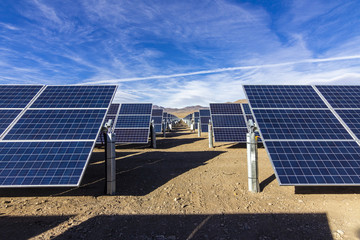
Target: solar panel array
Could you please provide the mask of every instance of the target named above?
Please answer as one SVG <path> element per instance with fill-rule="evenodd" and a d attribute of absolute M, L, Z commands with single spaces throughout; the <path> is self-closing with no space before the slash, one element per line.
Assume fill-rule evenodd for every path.
<path fill-rule="evenodd" d="M 19 85 L 1 85 L 0 109 L 4 115 L 0 118 L 1 123 L 0 154 L 0 187 L 25 187 L 48 186 L 78 186 L 81 180 L 98 134 L 110 103 L 116 91 L 116 86 L 51 86 L 33 85 L 29 86 Z"/>
<path fill-rule="evenodd" d="M 258 125 L 264 142 L 280 185 L 360 185 L 360 143 L 359 139 L 360 127 L 359 123 L 360 111 L 360 86 L 308 86 L 245 85 L 244 88 Z"/>
<path fill-rule="evenodd" d="M 150 120 L 154 121 L 154 125 L 155 131 L 156 133 L 160 133 L 162 132 L 163 120 L 163 109 L 153 109 L 152 112 L 152 119 Z"/>
<path fill-rule="evenodd" d="M 119 143 L 148 143 L 149 137 L 151 116 L 152 114 L 152 103 L 123 103 L 120 107 L 115 126 L 116 142 Z"/>

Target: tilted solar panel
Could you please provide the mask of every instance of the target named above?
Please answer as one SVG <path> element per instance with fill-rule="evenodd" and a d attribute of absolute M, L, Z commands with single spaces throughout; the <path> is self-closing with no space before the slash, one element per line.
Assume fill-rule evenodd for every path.
<path fill-rule="evenodd" d="M 152 119 L 150 119 L 154 121 L 154 126 L 156 134 L 157 133 L 161 133 L 162 131 L 163 114 L 163 109 L 152 109 Z"/>
<path fill-rule="evenodd" d="M 360 146 L 357 138 L 360 126 L 357 122 L 360 113 L 358 109 L 341 109 L 357 106 L 357 100 L 343 96 L 347 94 L 356 96 L 357 89 L 346 86 L 289 86 L 245 85 L 244 88 L 259 127 L 266 148 L 268 152 L 280 185 L 360 185 Z M 277 92 L 277 98 L 284 101 L 269 104 L 265 104 L 268 99 L 274 99 L 274 89 L 281 89 L 281 93 Z M 303 97 L 295 94 L 301 90 L 307 89 Z M 309 103 L 301 102 L 308 97 Z M 266 105 L 267 109 L 262 108 Z"/>
<path fill-rule="evenodd" d="M 12 122 L 0 141 L 0 187 L 25 187 L 48 186 L 78 186 L 84 173 L 88 161 L 107 110 L 116 90 L 116 86 L 62 86 L 47 86 L 41 93 L 35 96 L 34 101 L 30 105 L 22 110 L 16 120 Z M 99 97 L 83 98 L 100 92 Z M 87 109 L 77 109 L 75 108 L 91 106 Z M 51 91 L 56 95 L 51 100 Z M 59 109 L 60 105 L 70 109 Z M 57 104 L 54 99 L 60 100 Z M 77 102 L 75 97 L 80 97 Z M 76 92 L 76 96 L 71 95 Z"/>
<path fill-rule="evenodd" d="M 315 87 L 320 91 L 320 93 L 323 95 L 333 108 L 360 108 L 360 86 L 335 86 L 319 85 Z"/>
<path fill-rule="evenodd" d="M 210 110 L 208 109 L 200 109 L 199 112 L 201 128 L 201 132 L 208 132 L 208 128 L 209 120 L 211 119 L 210 114 Z"/>
<path fill-rule="evenodd" d="M 114 86 L 110 85 L 102 86 L 94 85 L 89 86 L 47 86 L 46 88 L 31 106 L 31 108 L 108 108 L 109 103 L 112 99 L 113 94 L 114 90 Z"/>
<path fill-rule="evenodd" d="M 30 102 L 39 92 L 43 87 L 43 85 L 0 85 L 0 108 L 25 108 Z"/>
<path fill-rule="evenodd" d="M 241 104 L 237 103 L 210 103 L 210 108 L 211 120 L 213 128 L 215 142 L 245 142 L 246 140 L 247 127 L 241 106 Z"/>
<path fill-rule="evenodd" d="M 115 127 L 116 139 L 116 143 L 147 143 L 149 138 L 150 128 L 150 124 L 152 112 L 152 104 L 136 103 L 128 103 L 124 104 L 121 104 Z"/>

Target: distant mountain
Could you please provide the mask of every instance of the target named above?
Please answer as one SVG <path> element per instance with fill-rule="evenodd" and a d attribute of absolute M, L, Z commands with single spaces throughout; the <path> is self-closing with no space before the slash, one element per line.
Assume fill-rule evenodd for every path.
<path fill-rule="evenodd" d="M 203 106 L 198 105 L 194 106 L 189 106 L 182 108 L 165 108 L 161 106 L 153 105 L 154 108 L 157 108 L 164 109 L 164 111 L 175 115 L 180 118 L 184 118 L 185 117 L 189 114 L 199 110 L 199 109 L 208 108 Z M 245 103 L 249 102 L 245 99 L 241 99 L 234 102 L 235 103 Z"/>

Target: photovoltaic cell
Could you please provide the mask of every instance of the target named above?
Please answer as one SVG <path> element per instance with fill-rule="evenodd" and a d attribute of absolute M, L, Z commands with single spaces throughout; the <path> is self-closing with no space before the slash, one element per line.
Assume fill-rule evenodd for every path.
<path fill-rule="evenodd" d="M 44 85 L 0 85 L 0 108 L 25 108 L 40 90 L 43 86 Z"/>
<path fill-rule="evenodd" d="M 322 100 L 312 87 L 313 86 L 297 85 L 245 85 L 244 88 L 252 108 L 317 108 L 327 108 L 326 104 Z"/>
<path fill-rule="evenodd" d="M 162 125 L 161 124 L 157 124 L 153 127 L 155 127 L 155 132 L 158 133 L 162 132 Z"/>
<path fill-rule="evenodd" d="M 94 109 L 89 110 L 27 110 L 23 116 L 19 120 L 12 128 L 9 133 L 5 136 L 4 140 L 58 140 L 81 139 L 95 139 L 100 128 L 106 111 L 105 109 Z"/>
<path fill-rule="evenodd" d="M 333 108 L 360 108 L 360 86 L 334 86 L 318 85 L 316 87 L 326 99 L 330 104 Z"/>
<path fill-rule="evenodd" d="M 298 109 L 253 109 L 259 127 L 264 138 L 273 140 L 278 139 L 296 139 L 309 140 L 307 139 L 315 140 L 320 139 L 347 140 L 352 139 L 351 135 L 349 134 L 330 110 L 320 110 Z"/>
<path fill-rule="evenodd" d="M 119 113 L 120 115 L 125 114 L 135 115 L 142 114 L 151 115 L 152 113 L 152 104 L 121 104 L 120 112 Z"/>
<path fill-rule="evenodd" d="M 48 86 L 31 106 L 31 108 L 108 108 L 109 103 L 112 99 L 116 86 L 112 85 L 106 86 L 99 86 L 93 85 L 95 86 Z"/>
<path fill-rule="evenodd" d="M 360 183 L 360 166 L 359 162 L 360 156 L 360 149 L 358 144 L 353 141 L 296 141 L 292 142 L 280 141 L 266 141 L 266 146 L 271 156 L 274 167 L 280 182 L 285 185 L 320 185 L 343 184 L 347 185 Z"/>
<path fill-rule="evenodd" d="M 154 117 L 153 115 L 152 120 L 154 120 L 154 124 L 157 125 L 158 124 L 162 124 L 162 117 Z"/>
<path fill-rule="evenodd" d="M 210 110 L 208 109 L 200 109 L 199 112 L 199 116 L 202 117 L 210 117 Z"/>
<path fill-rule="evenodd" d="M 88 157 L 92 150 L 93 142 L 50 142 L 0 142 L 0 185 L 5 186 L 19 186 L 55 185 L 59 186 L 64 185 L 78 185 Z"/>
<path fill-rule="evenodd" d="M 346 124 L 356 136 L 356 137 L 360 138 L 360 111 L 359 109 L 355 110 L 356 109 L 350 110 L 341 110 L 339 109 L 335 111 L 338 113 L 338 114 Z"/>
<path fill-rule="evenodd" d="M 0 135 L 5 131 L 14 120 L 19 114 L 22 111 L 20 110 L 0 110 Z"/>

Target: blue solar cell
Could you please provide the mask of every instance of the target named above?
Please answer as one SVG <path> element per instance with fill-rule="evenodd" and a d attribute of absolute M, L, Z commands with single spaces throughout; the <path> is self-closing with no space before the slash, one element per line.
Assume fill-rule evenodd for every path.
<path fill-rule="evenodd" d="M 0 85 L 0 108 L 25 108 L 35 96 L 43 86 L 41 85 Z"/>
<path fill-rule="evenodd" d="M 194 112 L 194 116 L 195 118 L 199 118 L 199 112 Z"/>
<path fill-rule="evenodd" d="M 163 114 L 163 109 L 152 109 L 152 116 L 161 116 L 162 118 Z"/>
<path fill-rule="evenodd" d="M 246 133 L 248 132 L 247 128 L 213 128 L 214 134 L 214 138 L 215 142 L 246 142 Z"/>
<path fill-rule="evenodd" d="M 199 111 L 200 117 L 206 117 L 206 116 L 210 117 L 210 110 L 208 109 L 200 109 Z"/>
<path fill-rule="evenodd" d="M 6 130 L 13 121 L 19 114 L 22 111 L 20 110 L 0 110 L 0 135 Z"/>
<path fill-rule="evenodd" d="M 242 112 L 241 105 L 236 103 L 227 103 L 223 104 L 221 103 L 211 103 L 210 106 L 210 110 L 212 115 L 217 114 L 242 114 Z"/>
<path fill-rule="evenodd" d="M 154 122 L 154 124 L 161 124 L 162 122 L 162 117 L 161 116 L 159 117 L 154 117 L 153 115 L 152 119 Z"/>
<path fill-rule="evenodd" d="M 320 139 L 340 139 L 345 140 L 352 139 L 351 135 L 346 130 L 332 113 L 330 110 L 319 110 L 297 109 L 253 109 L 254 113 L 256 116 L 257 122 L 263 137 L 268 140 L 283 139 L 309 139 L 313 140 Z"/>
<path fill-rule="evenodd" d="M 209 117 L 211 116 L 207 116 L 203 117 L 200 117 L 200 121 L 202 125 L 208 125 L 211 118 Z"/>
<path fill-rule="evenodd" d="M 152 113 L 152 104 L 121 104 L 121 106 L 119 114 L 128 114 L 132 115 L 143 114 L 147 114 L 151 115 Z"/>
<path fill-rule="evenodd" d="M 252 108 L 252 109 L 257 108 L 327 108 L 326 104 L 322 100 L 312 87 L 313 86 L 297 85 L 245 85 L 244 88 Z"/>
<path fill-rule="evenodd" d="M 250 108 L 249 104 L 245 103 L 242 104 L 245 115 L 246 114 L 247 114 L 251 115 L 252 113 L 250 109 Z"/>
<path fill-rule="evenodd" d="M 114 94 L 116 86 L 111 85 L 103 86 L 99 86 L 93 85 L 95 86 L 47 86 L 46 88 L 37 99 L 31 106 L 31 108 L 108 108 L 110 102 Z"/>
<path fill-rule="evenodd" d="M 338 114 L 346 124 L 352 131 L 356 136 L 356 137 L 360 138 L 360 110 L 354 110 L 356 109 L 350 110 L 341 110 L 339 109 L 335 111 L 338 113 Z"/>
<path fill-rule="evenodd" d="M 352 141 L 271 141 L 266 141 L 266 146 L 269 152 L 276 172 L 281 185 L 342 185 L 351 185 L 360 183 L 360 147 L 356 142 Z"/>
<path fill-rule="evenodd" d="M 107 115 L 116 115 L 120 106 L 120 104 L 111 104 L 107 113 Z"/>
<path fill-rule="evenodd" d="M 78 109 L 76 110 L 27 110 L 24 114 L 5 136 L 4 140 L 49 140 L 90 139 L 95 140 L 103 120 L 106 110 L 104 109 L 86 110 Z"/>
<path fill-rule="evenodd" d="M 117 121 L 115 128 L 149 128 L 150 126 L 150 115 L 141 115 L 137 116 L 123 115 L 119 115 Z"/>
<path fill-rule="evenodd" d="M 116 142 L 123 143 L 146 143 L 148 142 L 149 134 L 149 129 L 115 129 L 116 138 Z"/>
<path fill-rule="evenodd" d="M 360 108 L 360 86 L 326 86 L 318 85 L 320 86 L 316 86 L 316 87 L 330 104 L 333 108 Z"/>
<path fill-rule="evenodd" d="M 231 128 L 238 127 L 246 127 L 246 124 L 243 115 L 213 115 L 212 118 L 212 123 L 214 128 L 219 127 L 233 127 Z"/>
<path fill-rule="evenodd" d="M 74 186 L 78 185 L 89 155 L 91 153 L 93 142 L 53 142 L 0 142 L 0 183 L 1 187 L 21 186 L 44 186 L 46 185 L 57 186 L 65 185 Z"/>

